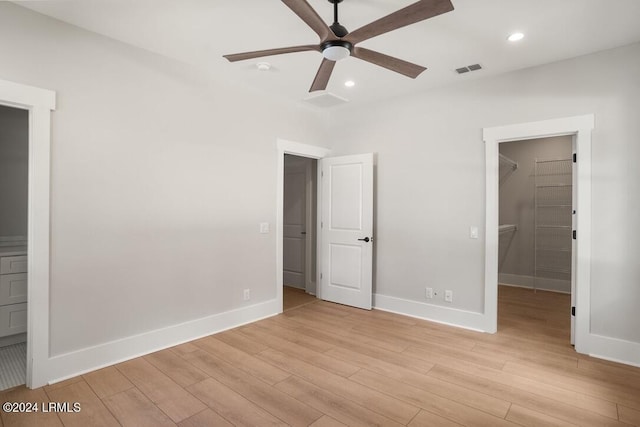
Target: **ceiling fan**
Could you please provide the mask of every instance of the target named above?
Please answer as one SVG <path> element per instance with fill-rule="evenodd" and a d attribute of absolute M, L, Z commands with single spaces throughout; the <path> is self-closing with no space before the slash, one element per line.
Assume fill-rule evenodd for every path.
<path fill-rule="evenodd" d="M 306 0 L 281 0 L 307 24 L 320 38 L 321 43 L 225 55 L 223 56 L 231 62 L 282 54 L 306 51 L 319 51 L 324 57 L 309 92 L 326 89 L 332 72 L 336 62 L 350 56 L 372 63 L 412 78 L 415 78 L 427 68 L 403 60 L 361 47 L 355 46 L 359 43 L 382 34 L 410 25 L 453 10 L 454 8 L 450 0 L 421 0 L 375 21 L 354 31 L 350 32 L 338 22 L 338 4 L 344 0 L 328 0 L 334 7 L 334 23 L 329 27 Z"/>

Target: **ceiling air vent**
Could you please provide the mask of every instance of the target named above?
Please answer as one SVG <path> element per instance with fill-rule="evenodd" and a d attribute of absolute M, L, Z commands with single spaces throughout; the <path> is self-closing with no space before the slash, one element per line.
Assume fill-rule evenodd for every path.
<path fill-rule="evenodd" d="M 455 70 L 458 74 L 462 74 L 467 73 L 471 71 L 475 71 L 483 69 L 481 68 L 483 67 L 479 64 L 473 64 L 465 67 L 459 68 Z"/>
<path fill-rule="evenodd" d="M 320 94 L 309 96 L 303 100 L 307 102 L 318 107 L 326 108 L 335 106 L 343 104 L 348 102 L 348 99 L 346 99 L 328 92 L 325 92 Z"/>

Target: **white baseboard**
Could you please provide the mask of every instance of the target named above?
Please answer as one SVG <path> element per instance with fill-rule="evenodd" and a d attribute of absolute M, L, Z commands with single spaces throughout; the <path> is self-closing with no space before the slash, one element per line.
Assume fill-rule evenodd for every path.
<path fill-rule="evenodd" d="M 624 364 L 640 367 L 640 343 L 633 342 L 594 334 L 589 334 L 589 348 L 588 352 L 590 356 Z"/>
<path fill-rule="evenodd" d="M 44 361 L 46 382 L 51 384 L 118 363 L 213 334 L 278 314 L 276 299 L 245 307 L 145 333 L 52 357 Z M 34 388 L 46 384 L 33 384 Z"/>
<path fill-rule="evenodd" d="M 26 246 L 27 244 L 27 236 L 0 236 L 0 247 L 15 246 Z"/>
<path fill-rule="evenodd" d="M 398 298 L 380 294 L 374 294 L 373 299 L 373 304 L 374 308 L 421 319 L 480 332 L 485 332 L 484 326 L 486 321 L 485 316 L 481 313 L 467 311 L 415 301 Z"/>
<path fill-rule="evenodd" d="M 532 276 L 511 274 L 509 273 L 499 273 L 499 279 L 498 277 L 499 284 L 502 284 L 510 286 L 534 289 L 534 282 L 536 285 L 536 289 L 556 292 L 565 293 L 571 293 L 571 281 L 545 278 L 535 278 Z"/>

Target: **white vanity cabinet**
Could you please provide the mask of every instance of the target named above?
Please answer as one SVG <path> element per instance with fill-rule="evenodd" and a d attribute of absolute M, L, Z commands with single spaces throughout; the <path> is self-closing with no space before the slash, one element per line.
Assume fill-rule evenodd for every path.
<path fill-rule="evenodd" d="M 27 330 L 27 254 L 26 247 L 0 247 L 0 338 L 25 333 Z"/>

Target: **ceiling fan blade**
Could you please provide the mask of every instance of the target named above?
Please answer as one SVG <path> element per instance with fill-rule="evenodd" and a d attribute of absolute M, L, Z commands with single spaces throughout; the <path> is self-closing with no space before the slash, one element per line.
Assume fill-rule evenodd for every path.
<path fill-rule="evenodd" d="M 302 46 L 297 46 L 282 48 L 272 49 L 257 51 L 233 54 L 223 55 L 226 59 L 232 62 L 275 55 L 315 50 L 321 52 L 320 46 L 316 45 L 300 45 Z"/>
<path fill-rule="evenodd" d="M 322 62 L 315 78 L 309 92 L 312 92 L 321 90 L 325 90 L 327 86 L 336 62 L 328 60 L 323 58 Z"/>
<path fill-rule="evenodd" d="M 330 38 L 336 38 L 335 36 L 327 24 L 309 4 L 306 0 L 281 0 L 286 5 L 308 25 L 313 31 L 317 33 L 320 38 L 323 42 Z"/>
<path fill-rule="evenodd" d="M 402 27 L 448 12 L 452 11 L 454 8 L 450 0 L 422 0 L 375 21 L 356 30 L 347 35 L 344 39 L 345 40 L 355 44 Z"/>
<path fill-rule="evenodd" d="M 393 57 L 374 51 L 364 48 L 354 47 L 352 51 L 351 56 L 385 68 L 415 79 L 421 73 L 427 69 L 425 67 L 418 65 Z"/>

